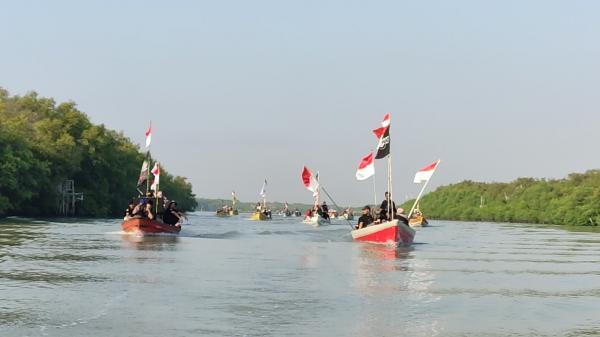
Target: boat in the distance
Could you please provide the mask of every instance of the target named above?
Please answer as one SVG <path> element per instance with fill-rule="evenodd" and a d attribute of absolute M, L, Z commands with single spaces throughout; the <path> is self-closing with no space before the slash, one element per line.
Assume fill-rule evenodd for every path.
<path fill-rule="evenodd" d="M 221 217 L 228 217 L 238 215 L 239 213 L 236 207 L 237 200 L 236 195 L 234 191 L 232 191 L 232 206 L 226 205 L 216 210 L 216 216 Z"/>
<path fill-rule="evenodd" d="M 305 215 L 303 223 L 311 225 L 314 227 L 319 227 L 325 225 L 331 224 L 331 220 L 329 217 L 329 213 L 324 211 L 319 204 L 320 193 L 320 189 L 319 174 L 313 176 L 312 172 L 304 165 L 301 177 L 302 181 L 304 185 L 309 191 L 313 192 L 314 204 L 313 209 L 309 209 Z"/>
<path fill-rule="evenodd" d="M 407 246 L 412 245 L 416 231 L 398 220 L 396 220 L 386 222 L 365 227 L 361 229 L 354 230 L 351 232 L 353 240 L 357 241 L 381 244 L 401 246 Z"/>
<path fill-rule="evenodd" d="M 308 216 L 304 219 L 303 223 L 311 225 L 314 227 L 318 227 L 331 224 L 331 223 L 330 219 L 326 219 L 317 213 L 314 214 L 314 215 L 310 217 Z"/>
<path fill-rule="evenodd" d="M 266 199 L 266 194 L 267 180 L 265 179 L 261 190 L 259 195 L 262 197 L 262 204 L 259 202 L 256 207 L 255 211 L 250 218 L 250 220 L 255 221 L 263 221 L 270 220 L 272 219 L 272 215 L 271 211 L 267 208 Z"/>
<path fill-rule="evenodd" d="M 145 218 L 130 218 L 125 220 L 122 224 L 122 228 L 124 232 L 130 233 L 147 234 L 154 234 L 167 233 L 176 234 L 181 231 L 181 225 L 170 225 L 156 220 L 152 220 Z"/>
<path fill-rule="evenodd" d="M 421 212 L 417 206 L 413 212 L 412 216 L 409 220 L 409 225 L 412 227 L 424 227 L 428 226 L 428 222 Z"/>

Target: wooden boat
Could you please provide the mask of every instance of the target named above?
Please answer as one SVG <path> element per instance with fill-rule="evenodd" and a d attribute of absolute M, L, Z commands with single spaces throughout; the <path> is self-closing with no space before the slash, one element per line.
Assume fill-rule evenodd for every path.
<path fill-rule="evenodd" d="M 421 213 L 413 215 L 409 221 L 410 228 L 411 227 L 425 227 L 428 225 L 428 221 L 425 219 L 423 215 Z"/>
<path fill-rule="evenodd" d="M 217 209 L 216 214 L 216 216 L 221 217 L 228 217 L 232 216 L 237 215 L 239 214 L 237 210 L 235 209 L 231 209 L 227 210 L 220 208 L 222 209 Z"/>
<path fill-rule="evenodd" d="M 269 216 L 262 212 L 255 211 L 252 215 L 250 219 L 250 220 L 255 221 L 264 221 L 272 219 Z"/>
<path fill-rule="evenodd" d="M 181 225 L 169 225 L 162 222 L 156 220 L 152 220 L 145 218 L 131 218 L 126 220 L 122 224 L 122 228 L 124 232 L 132 233 L 151 234 L 169 233 L 176 234 L 181 231 Z"/>
<path fill-rule="evenodd" d="M 320 214 L 315 214 L 314 216 L 310 217 L 307 216 L 303 222 L 303 223 L 311 225 L 314 227 L 318 227 L 331 224 L 331 223 L 330 219 L 326 219 L 319 215 Z"/>
<path fill-rule="evenodd" d="M 353 239 L 356 241 L 399 246 L 407 246 L 412 244 L 414 239 L 415 233 L 413 229 L 397 220 L 386 222 L 380 224 L 372 225 L 351 232 Z"/>

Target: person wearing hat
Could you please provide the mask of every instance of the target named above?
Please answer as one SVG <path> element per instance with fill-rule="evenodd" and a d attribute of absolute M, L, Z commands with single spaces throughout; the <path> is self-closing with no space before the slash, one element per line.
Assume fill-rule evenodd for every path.
<path fill-rule="evenodd" d="M 358 219 L 358 223 L 355 227 L 355 229 L 361 229 L 366 227 L 374 222 L 374 220 L 370 213 L 371 210 L 369 206 L 365 206 L 362 210 L 362 214 L 360 218 Z"/>

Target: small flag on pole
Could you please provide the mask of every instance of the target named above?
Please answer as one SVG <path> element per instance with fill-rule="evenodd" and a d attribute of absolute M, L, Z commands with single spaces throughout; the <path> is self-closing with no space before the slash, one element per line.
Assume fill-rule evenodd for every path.
<path fill-rule="evenodd" d="M 156 163 L 155 163 L 154 167 L 151 172 L 155 176 L 153 184 L 151 186 L 151 190 L 155 191 L 156 192 L 160 183 L 160 167 L 158 162 Z"/>
<path fill-rule="evenodd" d="M 259 195 L 263 198 L 267 197 L 266 196 L 267 179 L 265 179 Z"/>
<path fill-rule="evenodd" d="M 150 125 L 149 127 L 146 131 L 145 133 L 146 141 L 146 148 L 149 148 L 151 143 L 152 133 L 152 124 L 150 121 Z"/>
<path fill-rule="evenodd" d="M 417 172 L 414 179 L 414 183 L 418 184 L 424 182 L 429 181 L 432 176 L 437 168 L 440 162 L 440 160 L 437 161 L 423 168 Z"/>
<path fill-rule="evenodd" d="M 138 187 L 142 186 L 146 181 L 148 178 L 148 171 L 149 165 L 147 160 L 144 160 L 141 170 L 140 171 L 140 175 L 137 184 Z"/>
<path fill-rule="evenodd" d="M 370 152 L 367 156 L 362 159 L 359 165 L 358 169 L 356 173 L 356 179 L 360 181 L 365 180 L 374 175 L 375 173 L 374 160 L 373 155 L 374 157 L 373 152 Z"/>

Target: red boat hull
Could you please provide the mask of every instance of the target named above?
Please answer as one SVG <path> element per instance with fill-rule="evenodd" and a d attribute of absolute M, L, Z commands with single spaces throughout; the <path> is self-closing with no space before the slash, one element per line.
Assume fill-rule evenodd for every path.
<path fill-rule="evenodd" d="M 171 233 L 176 234 L 181 231 L 181 226 L 176 226 L 165 224 L 161 222 L 153 220 L 142 218 L 135 218 L 126 220 L 122 223 L 122 227 L 123 231 L 131 233 L 157 234 L 162 233 Z"/>
<path fill-rule="evenodd" d="M 400 223 L 396 220 L 390 222 L 386 222 L 381 224 L 373 225 L 357 230 L 352 231 L 352 236 L 355 241 L 401 246 L 407 246 L 412 244 L 415 236 L 415 231 L 402 223 Z"/>

